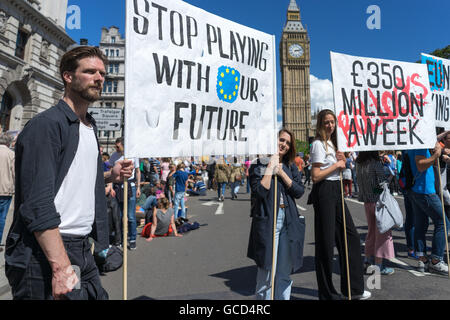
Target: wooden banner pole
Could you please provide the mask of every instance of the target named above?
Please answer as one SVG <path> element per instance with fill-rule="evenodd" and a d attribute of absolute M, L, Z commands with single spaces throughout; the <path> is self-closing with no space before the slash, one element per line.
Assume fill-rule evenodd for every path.
<path fill-rule="evenodd" d="M 271 300 L 274 300 L 274 294 L 275 286 L 274 280 L 275 282 L 276 261 L 275 262 L 276 250 L 277 250 L 276 245 L 276 237 L 277 215 L 277 176 L 275 173 L 274 182 L 274 215 L 273 220 L 274 218 L 273 225 L 273 245 L 272 256 L 271 277 Z"/>
<path fill-rule="evenodd" d="M 126 178 L 124 178 L 124 186 L 123 217 L 123 235 L 122 233 L 123 241 L 123 277 L 123 300 L 127 300 L 127 254 L 128 248 L 127 250 L 128 224 L 128 182 Z"/>
<path fill-rule="evenodd" d="M 343 184 L 343 179 L 342 172 L 341 170 L 340 175 L 341 192 L 342 208 L 343 223 L 344 233 L 344 241 L 345 249 L 346 269 L 347 275 L 348 295 L 348 299 L 351 300 L 351 292 L 350 277 L 349 266 L 348 255 L 347 234 L 346 230 L 347 230 L 346 224 L 345 211 L 344 193 Z"/>

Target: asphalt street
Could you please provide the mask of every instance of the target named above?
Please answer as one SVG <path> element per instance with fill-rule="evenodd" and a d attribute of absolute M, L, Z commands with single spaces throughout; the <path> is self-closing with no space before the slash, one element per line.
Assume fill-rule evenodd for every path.
<path fill-rule="evenodd" d="M 208 195 L 203 197 L 187 197 L 188 217 L 191 222 L 199 222 L 200 228 L 190 232 L 179 238 L 173 237 L 157 238 L 147 243 L 143 237 L 137 237 L 137 251 L 128 251 L 127 298 L 133 300 L 254 300 L 256 268 L 252 260 L 246 257 L 251 218 L 249 194 L 245 194 L 245 187 L 242 187 L 236 200 L 231 200 L 229 188 L 223 203 L 217 202 L 216 192 L 208 190 Z M 396 269 L 394 275 L 382 276 L 378 287 L 371 290 L 373 300 L 437 300 L 450 299 L 450 289 L 448 277 L 428 273 L 422 274 L 416 271 L 417 261 L 407 257 L 405 242 L 405 235 L 403 231 L 393 231 L 396 258 L 389 264 Z M 306 204 L 310 189 L 306 188 L 306 192 L 297 203 L 300 212 L 306 219 L 306 234 L 304 254 L 304 265 L 300 272 L 293 275 L 292 300 L 317 300 L 317 288 L 314 265 L 314 215 L 312 207 Z M 112 300 L 121 300 L 123 296 L 123 268 L 100 277 Z M 353 199 L 346 200 L 363 243 L 367 232 L 367 226 L 363 204 Z M 336 260 L 333 280 L 338 291 L 340 287 L 339 266 Z M 427 236 L 428 244 L 431 248 L 433 225 L 430 225 Z M 366 288 L 375 284 L 373 277 L 366 276 Z M 397 199 L 404 213 L 403 198 L 398 195 Z M 11 299 L 10 293 L 0 296 L 0 299 Z"/>
<path fill-rule="evenodd" d="M 224 203 L 219 203 L 215 192 L 211 191 L 204 197 L 189 197 L 187 203 L 189 207 L 188 216 L 191 222 L 198 221 L 202 227 L 190 232 L 181 238 L 158 238 L 148 244 L 143 238 L 138 239 L 138 249 L 128 254 L 128 299 L 161 299 L 165 300 L 192 299 L 210 299 L 217 300 L 254 299 L 256 268 L 252 260 L 246 257 L 250 225 L 250 197 L 242 186 L 237 200 L 231 200 L 229 188 Z M 450 298 L 449 277 L 430 274 L 422 274 L 416 271 L 417 261 L 407 257 L 404 231 L 393 231 L 396 259 L 389 264 L 395 268 L 395 274 L 388 276 L 381 276 L 380 288 L 371 290 L 374 300 L 417 299 L 437 300 Z M 304 265 L 300 272 L 292 276 L 293 283 L 291 300 L 317 300 L 317 288 L 314 264 L 314 215 L 312 206 L 306 204 L 310 189 L 306 188 L 306 192 L 298 202 L 299 213 L 305 216 L 307 227 L 304 254 Z M 367 232 L 367 226 L 363 204 L 353 199 L 346 200 L 363 243 Z M 102 282 L 109 293 L 111 299 L 122 299 L 122 270 L 102 276 Z M 336 260 L 333 278 L 336 288 L 340 290 L 339 266 Z M 430 248 L 433 229 L 431 224 L 427 236 Z M 370 287 L 376 284 L 373 279 L 366 276 Z M 399 196 L 397 199 L 404 212 L 403 198 Z"/>

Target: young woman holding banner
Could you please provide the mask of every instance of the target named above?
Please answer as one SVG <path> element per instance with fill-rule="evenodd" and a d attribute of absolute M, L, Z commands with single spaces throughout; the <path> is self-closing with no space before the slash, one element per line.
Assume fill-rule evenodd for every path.
<path fill-rule="evenodd" d="M 272 261 L 276 261 L 274 272 L 275 276 L 274 285 L 275 290 L 273 295 L 275 300 L 289 300 L 292 284 L 290 274 L 300 269 L 303 261 L 303 249 L 305 229 L 304 218 L 299 216 L 295 200 L 300 198 L 304 194 L 304 189 L 299 172 L 294 162 L 295 154 L 295 139 L 292 133 L 284 129 L 279 132 L 278 145 L 278 154 L 272 156 L 266 166 L 260 158 L 250 166 L 249 173 L 251 188 L 251 214 L 252 220 L 248 250 L 248 257 L 254 260 L 258 266 L 256 283 L 256 300 L 270 300 L 272 295 L 271 277 Z M 274 212 L 276 199 L 276 212 L 275 251 L 273 255 Z M 275 198 L 275 181 L 277 181 L 277 198 Z"/>
<path fill-rule="evenodd" d="M 317 132 L 315 140 L 311 147 L 311 155 L 313 187 L 307 204 L 313 204 L 315 215 L 315 251 L 316 275 L 320 300 L 339 300 L 343 298 L 335 289 L 332 281 L 334 248 L 336 243 L 339 254 L 341 277 L 341 293 L 348 298 L 348 287 L 345 240 L 342 209 L 342 194 L 340 178 L 340 171 L 346 168 L 345 157 L 343 153 L 336 150 L 337 143 L 336 130 L 337 120 L 335 114 L 330 110 L 325 109 L 320 112 L 317 119 Z M 344 202 L 345 208 L 346 234 L 348 245 L 348 266 L 350 275 L 351 299 L 368 299 L 371 295 L 369 291 L 364 291 L 363 264 L 361 254 L 360 238 L 347 207 Z"/>

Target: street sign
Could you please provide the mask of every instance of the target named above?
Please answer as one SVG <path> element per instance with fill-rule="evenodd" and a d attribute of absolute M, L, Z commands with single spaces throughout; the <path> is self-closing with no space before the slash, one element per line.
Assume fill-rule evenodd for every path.
<path fill-rule="evenodd" d="M 107 131 L 120 131 L 121 127 L 122 110 L 113 108 L 89 108 L 88 113 L 95 119 L 98 130 Z"/>
<path fill-rule="evenodd" d="M 103 120 L 115 120 L 120 121 L 122 117 L 122 111 L 121 109 L 113 108 L 89 108 L 87 113 L 91 114 L 97 122 Z"/>
<path fill-rule="evenodd" d="M 97 129 L 103 131 L 120 131 L 121 127 L 120 120 L 121 119 L 117 120 L 111 119 L 113 120 L 96 120 Z"/>

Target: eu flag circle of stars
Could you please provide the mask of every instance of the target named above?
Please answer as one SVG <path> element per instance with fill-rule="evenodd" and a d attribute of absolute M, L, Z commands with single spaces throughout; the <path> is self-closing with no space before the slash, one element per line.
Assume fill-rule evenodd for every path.
<path fill-rule="evenodd" d="M 236 69 L 225 66 L 221 66 L 218 70 L 217 81 L 216 90 L 217 88 L 217 94 L 220 100 L 225 102 L 232 103 L 236 100 L 238 95 L 240 83 L 240 73 Z"/>

